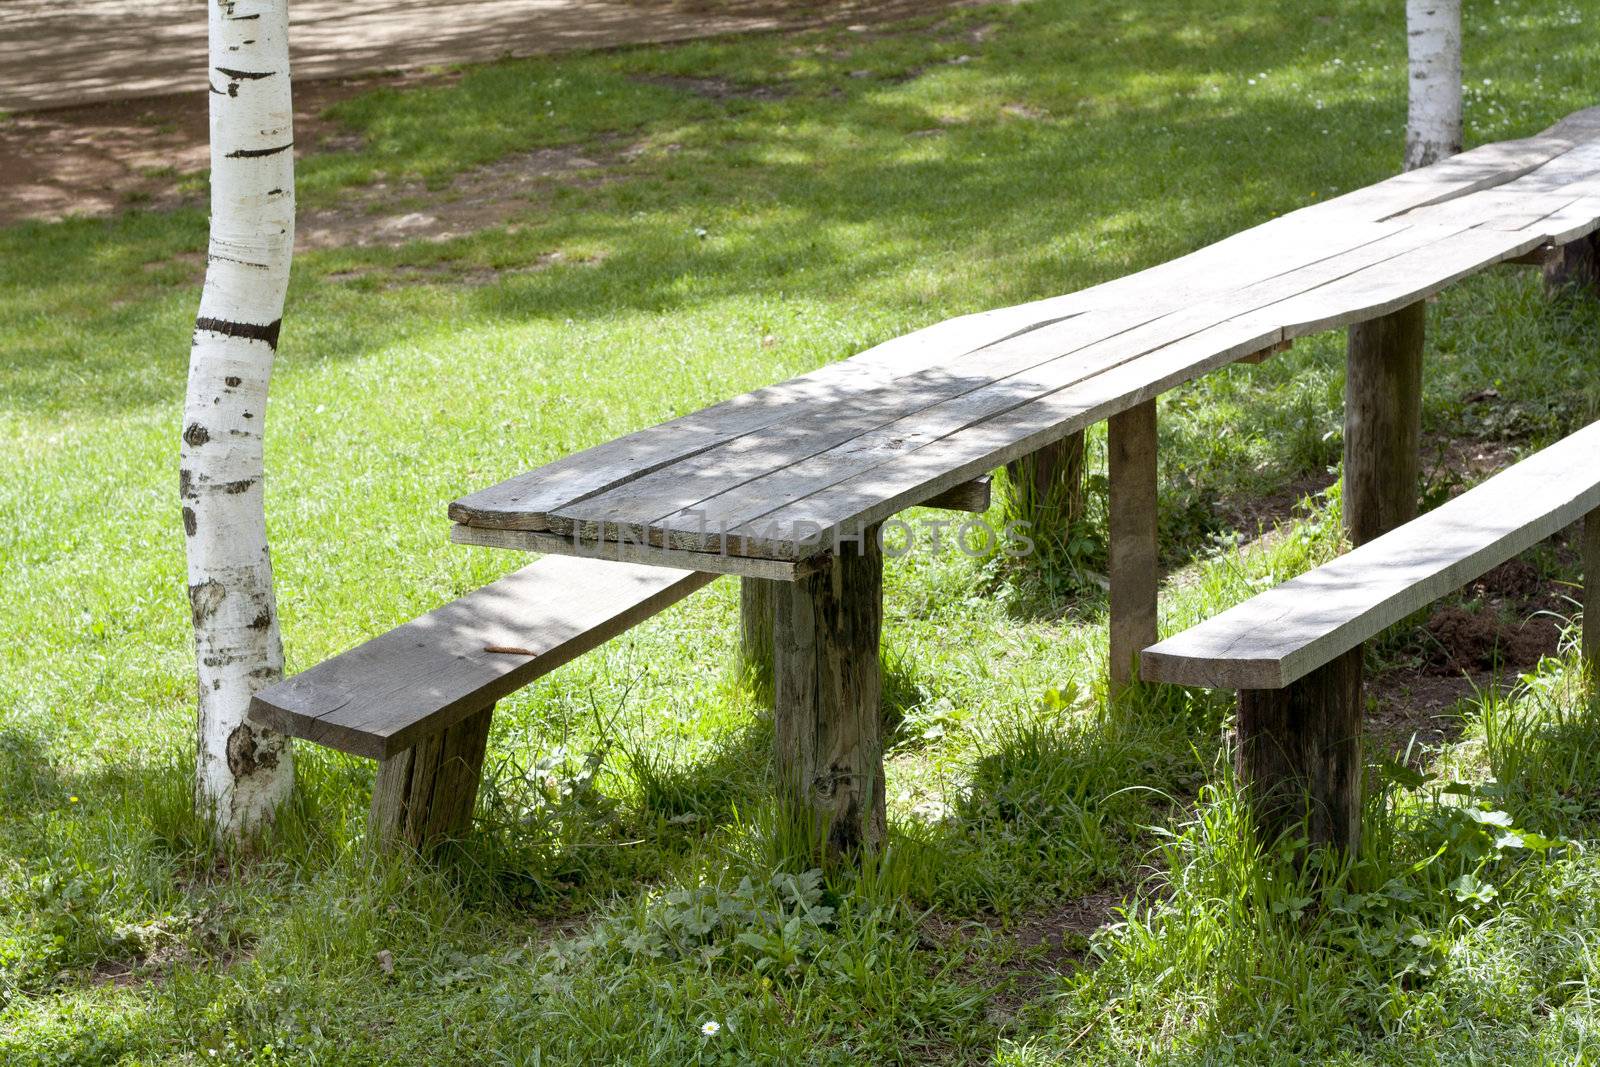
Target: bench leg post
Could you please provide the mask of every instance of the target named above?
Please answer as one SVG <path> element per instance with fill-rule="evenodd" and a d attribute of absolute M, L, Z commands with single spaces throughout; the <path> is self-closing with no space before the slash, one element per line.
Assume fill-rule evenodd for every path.
<path fill-rule="evenodd" d="M 1083 481 L 1085 461 L 1084 433 L 1078 431 L 1005 465 L 1013 509 L 1020 518 L 1030 523 L 1037 534 L 1064 539 L 1071 525 L 1082 518 L 1084 511 Z"/>
<path fill-rule="evenodd" d="M 1581 648 L 1586 694 L 1591 702 L 1600 703 L 1600 508 L 1588 513 L 1583 522 L 1582 578 L 1583 584 L 1583 620 Z"/>
<path fill-rule="evenodd" d="M 443 731 L 421 741 L 417 745 L 380 762 L 369 820 L 369 837 L 381 850 L 402 846 L 421 852 L 443 841 L 462 837 L 469 827 L 479 785 L 493 709 L 491 705 Z"/>
<path fill-rule="evenodd" d="M 770 699 L 773 675 L 773 623 L 777 597 L 784 583 L 775 580 L 753 577 L 741 577 L 740 582 L 740 652 L 742 664 L 753 676 L 757 691 L 765 699 Z"/>
<path fill-rule="evenodd" d="M 1239 690 L 1236 765 L 1237 779 L 1251 806 L 1261 841 L 1269 843 L 1304 820 L 1311 846 L 1329 845 L 1352 854 L 1358 849 L 1362 803 L 1361 774 L 1362 648 L 1358 646 L 1282 690 Z"/>
<path fill-rule="evenodd" d="M 879 646 L 881 625 L 882 559 L 877 526 L 864 531 L 860 545 L 844 543 L 822 570 L 776 589 L 774 621 L 774 701 L 775 745 L 781 802 L 806 836 L 829 863 L 879 849 L 886 838 L 885 779 L 882 759 Z"/>
<path fill-rule="evenodd" d="M 1546 294 L 1553 297 L 1571 289 L 1588 296 L 1600 295 L 1600 237 L 1589 235 L 1557 248 L 1543 264 L 1543 280 Z"/>
<path fill-rule="evenodd" d="M 1139 651 L 1157 641 L 1158 567 L 1157 516 L 1157 426 L 1154 399 L 1111 417 L 1108 426 L 1109 477 L 1110 691 L 1114 701 L 1135 679 Z"/>
<path fill-rule="evenodd" d="M 1359 546 L 1411 520 L 1417 515 L 1419 490 L 1422 369 L 1426 306 L 1420 301 L 1384 316 L 1348 327 L 1344 449 L 1344 480 L 1343 503 L 1346 528 L 1353 545 Z"/>

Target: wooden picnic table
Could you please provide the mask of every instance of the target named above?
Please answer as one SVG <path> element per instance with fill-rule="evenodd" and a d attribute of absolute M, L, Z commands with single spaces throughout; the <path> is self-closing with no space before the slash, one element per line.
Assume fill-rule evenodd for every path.
<path fill-rule="evenodd" d="M 881 555 L 876 534 L 882 522 L 1105 419 L 1109 420 L 1111 671 L 1114 687 L 1128 683 L 1140 649 L 1156 641 L 1156 396 L 1210 371 L 1273 353 L 1301 336 L 1349 325 L 1345 509 L 1358 544 L 1416 513 L 1423 299 L 1465 276 L 1507 261 L 1544 263 L 1548 271 L 1593 269 L 1593 234 L 1600 225 L 1600 109 L 1591 107 L 1528 139 L 1492 144 L 1285 215 L 1172 261 L 1088 290 L 939 323 L 798 377 L 561 459 L 451 503 L 452 538 L 461 543 L 604 558 L 787 583 L 776 593 L 774 694 L 783 780 L 795 799 L 829 826 L 839 849 L 880 839 L 883 826 L 877 668 Z"/>

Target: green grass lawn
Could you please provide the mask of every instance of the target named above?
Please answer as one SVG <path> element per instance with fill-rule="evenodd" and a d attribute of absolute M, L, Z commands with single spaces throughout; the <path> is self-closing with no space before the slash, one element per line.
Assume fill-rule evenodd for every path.
<path fill-rule="evenodd" d="M 1252 841 L 1226 769 L 1226 697 L 1159 690 L 1106 714 L 1097 526 L 1043 568 L 924 552 L 891 562 L 885 601 L 891 849 L 862 875 L 824 882 L 779 849 L 770 827 L 770 725 L 735 663 L 736 587 L 727 580 L 500 705 L 474 834 L 441 869 L 370 861 L 362 838 L 372 764 L 301 746 L 295 804 L 256 857 L 217 853 L 190 812 L 193 680 L 175 452 L 205 213 L 189 210 L 0 229 L 0 1064 L 1089 1063 L 1600 1063 L 1600 725 L 1580 713 L 1570 649 L 1447 708 L 1448 738 L 1397 766 L 1374 744 L 1366 843 L 1346 878 L 1324 880 Z M 370 92 L 333 110 L 363 148 L 308 158 L 299 171 L 304 207 L 333 209 L 383 181 L 446 189 L 456 174 L 530 148 L 576 146 L 602 169 L 530 183 L 515 224 L 439 243 L 318 251 L 297 258 L 271 405 L 267 501 L 289 668 L 297 671 L 526 561 L 446 543 L 446 502 L 542 462 L 810 368 L 948 316 L 1073 290 L 1152 264 L 1397 169 L 1404 121 L 1404 6 L 1391 0 L 1310 6 L 1285 0 L 1037 0 L 856 32 L 840 29 L 476 66 L 450 85 Z M 1329 334 L 1165 396 L 1161 408 L 1165 630 L 1175 630 L 1338 552 L 1338 491 L 1318 492 L 1340 452 L 1343 336 Z M 1600 302 L 1545 299 L 1533 274 L 1502 271 L 1461 283 L 1429 306 L 1427 432 L 1525 452 L 1600 414 Z M 1526 135 L 1590 103 L 1600 45 L 1579 4 L 1502 0 L 1467 5 L 1468 143 Z M 1379 643 L 1373 668 L 1405 666 L 1417 645 L 1408 630 Z M 1528 557 L 1543 575 L 1573 580 L 1571 555 L 1546 546 Z M 1282 501 L 1271 537 L 1235 516 L 1267 497 Z"/>

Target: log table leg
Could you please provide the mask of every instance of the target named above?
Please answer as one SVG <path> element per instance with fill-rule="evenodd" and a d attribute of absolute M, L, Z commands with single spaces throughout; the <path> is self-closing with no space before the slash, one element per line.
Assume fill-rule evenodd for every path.
<path fill-rule="evenodd" d="M 1587 695 L 1591 702 L 1600 702 L 1600 508 L 1587 514 L 1583 523 L 1582 576 L 1583 586 L 1583 621 L 1581 651 Z"/>
<path fill-rule="evenodd" d="M 417 745 L 380 762 L 369 820 L 369 837 L 380 849 L 403 845 L 422 851 L 443 841 L 463 836 L 469 827 L 481 776 L 493 710 L 491 705 L 443 731 L 422 740 Z"/>
<path fill-rule="evenodd" d="M 1353 855 L 1359 844 L 1361 805 L 1362 647 L 1357 647 L 1281 690 L 1239 690 L 1236 768 L 1239 783 L 1249 800 L 1262 841 L 1269 843 L 1304 820 L 1311 845 L 1331 845 Z"/>
<path fill-rule="evenodd" d="M 844 543 L 825 567 L 811 575 L 776 589 L 773 633 L 775 741 L 780 792 L 784 803 L 813 841 L 822 842 L 826 860 L 833 861 L 880 848 L 886 837 L 885 782 L 882 758 L 879 643 L 881 626 L 882 558 L 876 526 L 864 532 L 859 544 Z"/>
<path fill-rule="evenodd" d="M 1158 563 L 1157 524 L 1157 444 L 1156 405 L 1153 399 L 1110 418 L 1108 427 L 1110 559 L 1110 687 L 1113 700 L 1134 681 L 1139 651 L 1157 641 Z"/>
<path fill-rule="evenodd" d="M 1420 464 L 1422 355 L 1425 329 L 1425 304 L 1420 301 L 1384 316 L 1348 327 L 1344 451 L 1344 515 L 1351 542 L 1357 547 L 1417 516 Z"/>
<path fill-rule="evenodd" d="M 753 675 L 758 693 L 770 696 L 773 674 L 773 623 L 776 599 L 783 583 L 775 580 L 743 576 L 740 580 L 740 629 L 742 662 Z"/>
<path fill-rule="evenodd" d="M 1543 267 L 1543 279 L 1546 293 L 1552 297 L 1569 288 L 1589 296 L 1600 295 L 1600 237 L 1592 234 L 1556 248 L 1545 261 Z"/>
<path fill-rule="evenodd" d="M 1085 459 L 1084 434 L 1079 431 L 1007 464 L 1006 468 L 1013 504 L 1018 515 L 1046 536 L 1054 535 L 1064 540 L 1071 525 L 1081 519 L 1084 511 L 1083 478 Z"/>

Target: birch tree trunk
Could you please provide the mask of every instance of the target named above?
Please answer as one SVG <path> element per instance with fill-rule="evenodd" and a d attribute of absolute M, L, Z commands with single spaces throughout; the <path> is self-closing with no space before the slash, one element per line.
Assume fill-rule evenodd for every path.
<path fill-rule="evenodd" d="M 1405 170 L 1426 166 L 1460 152 L 1463 140 L 1461 0 L 1406 0 L 1409 68 L 1409 109 L 1405 155 Z"/>
<path fill-rule="evenodd" d="M 269 822 L 294 781 L 287 739 L 243 721 L 253 692 L 281 677 L 283 660 L 266 535 L 263 490 L 263 419 L 291 261 L 294 224 L 292 109 L 287 43 L 287 0 L 209 0 L 211 227 L 207 271 L 193 338 L 181 444 L 180 486 L 199 682 L 196 803 L 220 837 L 247 838 Z"/>

